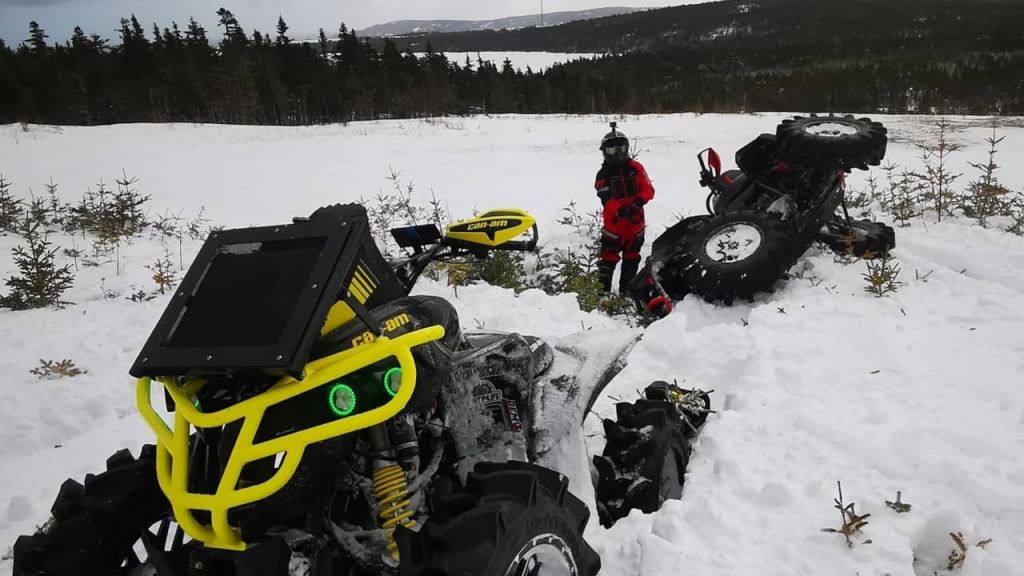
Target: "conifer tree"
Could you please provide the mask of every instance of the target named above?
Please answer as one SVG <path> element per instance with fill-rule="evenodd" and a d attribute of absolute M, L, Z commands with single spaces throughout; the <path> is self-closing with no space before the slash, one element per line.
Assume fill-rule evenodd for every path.
<path fill-rule="evenodd" d="M 275 41 L 277 45 L 286 45 L 290 44 L 291 40 L 286 34 L 289 27 L 286 23 L 280 14 L 276 29 L 277 31 L 277 35 Z"/>
<path fill-rule="evenodd" d="M 27 246 L 18 245 L 12 251 L 14 261 L 18 269 L 18 275 L 7 278 L 4 283 L 11 290 L 5 295 L 0 295 L 0 307 L 21 310 L 57 305 L 61 305 L 60 296 L 74 283 L 70 264 L 58 268 L 53 260 L 58 248 L 51 248 L 51 244 L 41 229 L 43 223 L 30 218 L 25 218 L 19 227 L 19 232 L 27 242 Z"/>
<path fill-rule="evenodd" d="M 29 25 L 30 34 L 30 38 L 26 40 L 32 51 L 38 54 L 44 54 L 48 47 L 45 39 L 49 37 L 36 21 L 31 21 Z"/>

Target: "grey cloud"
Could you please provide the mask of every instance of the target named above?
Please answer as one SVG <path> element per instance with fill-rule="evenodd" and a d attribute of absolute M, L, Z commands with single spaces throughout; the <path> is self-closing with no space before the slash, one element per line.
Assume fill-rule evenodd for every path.
<path fill-rule="evenodd" d="M 32 7 L 37 7 L 50 6 L 75 2 L 79 0 L 0 0 L 0 6 Z"/>

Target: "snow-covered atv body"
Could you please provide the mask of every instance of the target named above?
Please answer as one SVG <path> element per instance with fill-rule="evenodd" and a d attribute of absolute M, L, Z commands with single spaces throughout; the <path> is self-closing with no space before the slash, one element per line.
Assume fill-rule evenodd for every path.
<path fill-rule="evenodd" d="M 158 439 L 136 458 L 124 450 L 108 459 L 107 472 L 63 484 L 53 507 L 53 520 L 36 535 L 20 537 L 14 549 L 14 574 L 89 575 L 230 575 L 477 574 L 484 575 L 531 574 L 541 566 L 562 573 L 593 576 L 601 564 L 582 536 L 589 509 L 573 492 L 588 499 L 591 486 L 582 435 L 582 420 L 596 396 L 622 367 L 639 334 L 630 331 L 592 332 L 547 344 L 533 336 L 493 333 L 462 334 L 455 309 L 445 299 L 407 294 L 427 263 L 458 252 L 481 254 L 498 247 L 525 249 L 532 243 L 507 244 L 535 227 L 529 214 L 509 210 L 456 224 L 428 251 L 420 244 L 413 259 L 387 264 L 369 237 L 365 210 L 357 205 L 327 207 L 288 226 L 218 231 L 204 245 L 130 371 L 137 377 L 137 404 Z"/>
<path fill-rule="evenodd" d="M 878 165 L 884 156 L 887 140 L 885 127 L 866 118 L 810 116 L 786 120 L 778 126 L 775 134 L 763 134 L 735 153 L 738 170 L 722 171 L 721 157 L 711 148 L 699 153 L 701 186 L 711 189 L 706 202 L 708 214 L 686 218 L 659 235 L 652 245 L 652 254 L 645 267 L 630 285 L 630 292 L 639 304 L 658 314 L 671 311 L 671 302 L 692 292 L 708 300 L 729 303 L 738 298 L 749 299 L 759 292 L 770 291 L 775 284 L 817 238 L 840 251 L 867 258 L 889 250 L 896 245 L 892 229 L 882 224 L 850 219 L 845 206 L 845 174 L 856 168 Z"/>

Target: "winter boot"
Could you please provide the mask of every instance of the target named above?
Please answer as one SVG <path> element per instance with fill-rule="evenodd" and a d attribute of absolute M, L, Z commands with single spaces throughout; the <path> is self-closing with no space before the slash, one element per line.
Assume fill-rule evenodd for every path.
<path fill-rule="evenodd" d="M 629 291 L 629 285 L 638 272 L 640 264 L 640 260 L 625 259 L 622 262 L 621 272 L 619 284 L 619 294 L 624 297 L 628 295 Z"/>
<path fill-rule="evenodd" d="M 598 263 L 598 277 L 601 284 L 601 288 L 604 293 L 610 293 L 611 291 L 612 279 L 616 263 L 608 261 L 602 260 Z"/>

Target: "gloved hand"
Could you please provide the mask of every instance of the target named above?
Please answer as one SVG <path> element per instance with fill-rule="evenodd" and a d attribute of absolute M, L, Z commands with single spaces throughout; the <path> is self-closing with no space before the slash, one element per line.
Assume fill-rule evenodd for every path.
<path fill-rule="evenodd" d="M 618 217 L 623 219 L 628 218 L 633 214 L 635 209 L 633 204 L 618 207 L 616 214 Z"/>

